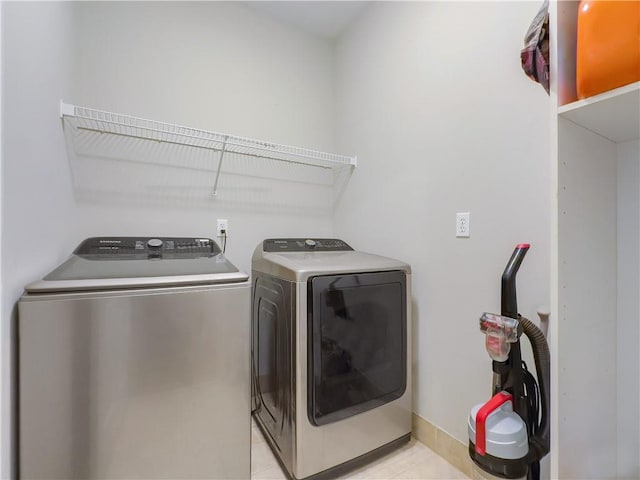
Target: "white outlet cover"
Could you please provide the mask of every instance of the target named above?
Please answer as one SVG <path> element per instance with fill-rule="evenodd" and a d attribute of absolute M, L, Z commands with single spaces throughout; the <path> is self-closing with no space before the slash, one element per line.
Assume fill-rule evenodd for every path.
<path fill-rule="evenodd" d="M 226 235 L 228 235 L 228 220 L 226 219 L 217 219 L 217 236 L 220 237 L 222 236 L 222 230 L 225 230 Z"/>
<path fill-rule="evenodd" d="M 458 212 L 456 215 L 456 237 L 461 237 L 465 238 L 470 237 L 470 212 Z"/>

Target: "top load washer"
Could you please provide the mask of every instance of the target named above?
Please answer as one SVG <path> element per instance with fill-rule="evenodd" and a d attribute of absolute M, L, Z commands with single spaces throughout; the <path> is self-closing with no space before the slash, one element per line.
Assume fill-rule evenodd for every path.
<path fill-rule="evenodd" d="M 332 478 L 394 448 L 410 439 L 412 425 L 410 297 L 411 269 L 406 263 L 389 258 L 355 251 L 341 239 L 282 238 L 265 240 L 255 250 L 252 261 L 252 363 L 254 416 L 284 470 L 292 478 Z"/>
<path fill-rule="evenodd" d="M 164 238 L 102 237 L 84 240 L 67 261 L 39 281 L 29 284 L 19 302 L 19 474 L 21 478 L 108 479 L 245 479 L 250 477 L 250 278 L 227 260 L 214 240 L 204 238 Z"/>

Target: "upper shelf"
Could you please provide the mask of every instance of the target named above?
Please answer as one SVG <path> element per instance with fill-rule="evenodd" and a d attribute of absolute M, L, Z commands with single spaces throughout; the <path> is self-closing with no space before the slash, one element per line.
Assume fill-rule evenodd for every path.
<path fill-rule="evenodd" d="M 231 157 L 242 156 L 267 159 L 285 163 L 318 168 L 336 173 L 354 169 L 357 164 L 357 158 L 278 144 L 171 124 L 77 106 L 61 102 L 61 117 L 65 125 L 88 134 L 94 133 L 98 135 L 109 134 L 117 141 L 117 137 L 145 142 L 154 148 L 158 143 L 183 147 L 194 152 L 194 156 L 204 151 L 215 152 L 215 164 L 207 167 L 217 171 L 213 193 L 217 194 L 217 186 L 223 160 L 227 153 L 236 154 Z"/>
<path fill-rule="evenodd" d="M 558 114 L 567 119 L 616 143 L 640 139 L 640 81 L 589 98 L 573 102 L 558 108 Z"/>

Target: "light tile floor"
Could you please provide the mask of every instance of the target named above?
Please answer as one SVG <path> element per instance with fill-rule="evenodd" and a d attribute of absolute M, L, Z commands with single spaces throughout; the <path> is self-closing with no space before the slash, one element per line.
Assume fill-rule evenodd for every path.
<path fill-rule="evenodd" d="M 469 478 L 419 441 L 412 438 L 410 442 L 397 450 L 367 465 L 338 478 L 345 480 L 425 480 L 429 479 L 450 480 L 465 479 Z M 286 480 L 287 478 L 283 472 L 259 429 L 252 419 L 252 449 L 251 472 L 252 480 Z"/>

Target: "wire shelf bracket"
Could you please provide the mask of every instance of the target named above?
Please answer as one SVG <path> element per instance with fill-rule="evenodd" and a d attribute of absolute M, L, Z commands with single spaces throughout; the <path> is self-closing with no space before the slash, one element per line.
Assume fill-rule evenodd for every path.
<path fill-rule="evenodd" d="M 213 189 L 213 196 L 217 195 L 217 190 L 221 169 L 222 163 L 225 151 L 226 150 L 228 137 L 227 137 L 224 142 L 222 148 L 220 152 L 217 171 Z"/>

